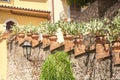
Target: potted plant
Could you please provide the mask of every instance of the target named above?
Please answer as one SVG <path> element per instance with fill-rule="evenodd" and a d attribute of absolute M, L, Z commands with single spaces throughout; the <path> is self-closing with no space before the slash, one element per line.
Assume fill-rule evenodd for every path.
<path fill-rule="evenodd" d="M 109 32 L 109 36 L 108 37 L 111 43 L 113 55 L 114 55 L 114 63 L 115 65 L 120 64 L 120 55 L 119 57 L 120 53 L 120 11 L 117 16 L 115 16 L 111 24 L 111 26 Z"/>
<path fill-rule="evenodd" d="M 12 31 L 15 36 L 16 34 L 16 38 L 17 40 L 19 45 L 21 45 L 24 41 L 25 37 L 24 26 L 16 25 L 15 24 L 12 28 Z"/>
<path fill-rule="evenodd" d="M 87 31 L 87 29 L 84 23 L 75 23 L 74 26 L 74 30 L 72 31 L 72 35 L 73 34 L 75 39 L 74 40 L 74 45 L 75 43 L 74 48 L 74 52 L 75 56 L 81 55 L 81 54 L 85 53 L 85 47 L 83 39 L 84 41 L 84 35 L 86 35 Z"/>
<path fill-rule="evenodd" d="M 73 34 L 72 33 L 74 29 L 74 24 L 76 23 L 68 22 L 62 22 L 61 24 L 60 22 L 60 27 L 62 30 L 64 37 L 65 51 L 66 52 L 73 50 L 74 44 L 73 42 L 74 38 Z"/>
<path fill-rule="evenodd" d="M 36 26 L 32 26 L 31 33 L 32 31 L 32 37 L 31 35 L 32 39 L 32 47 L 34 47 L 38 45 L 39 43 L 39 37 L 40 31 L 40 27 Z"/>
<path fill-rule="evenodd" d="M 43 44 L 43 48 L 48 46 L 49 44 L 50 46 L 50 40 L 56 41 L 57 39 L 55 34 L 57 30 L 57 24 L 48 22 L 44 22 L 46 23 L 42 23 L 42 25 L 40 25 L 43 36 L 43 41 L 42 39 Z"/>
<path fill-rule="evenodd" d="M 24 26 L 25 39 L 26 40 L 30 42 L 32 41 L 32 37 L 33 25 L 31 24 L 27 25 Z"/>
<path fill-rule="evenodd" d="M 96 58 L 99 59 L 105 58 L 110 56 L 109 51 L 109 43 L 106 37 L 106 36 L 108 33 L 108 31 L 107 31 L 109 28 L 109 26 L 103 24 L 105 23 L 104 19 L 103 21 L 99 20 L 92 20 L 94 21 L 90 22 L 91 26 L 91 30 L 92 34 L 95 38 L 96 46 Z"/>

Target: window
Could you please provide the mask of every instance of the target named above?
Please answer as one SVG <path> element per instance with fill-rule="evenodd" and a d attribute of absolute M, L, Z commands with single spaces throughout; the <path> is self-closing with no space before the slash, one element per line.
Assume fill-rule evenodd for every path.
<path fill-rule="evenodd" d="M 9 0 L 0 0 L 0 1 L 9 2 L 11 1 Z"/>
<path fill-rule="evenodd" d="M 15 23 L 12 21 L 8 21 L 6 24 L 6 31 L 9 32 L 10 32 L 12 27 Z"/>

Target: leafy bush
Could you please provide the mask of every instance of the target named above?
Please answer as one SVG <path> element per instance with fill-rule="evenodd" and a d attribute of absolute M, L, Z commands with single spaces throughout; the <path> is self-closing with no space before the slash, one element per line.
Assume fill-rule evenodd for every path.
<path fill-rule="evenodd" d="M 40 78 L 40 80 L 75 80 L 73 76 L 73 71 L 72 73 L 71 65 L 69 60 L 68 55 L 67 53 L 60 51 L 62 52 L 57 52 L 54 54 L 50 54 L 49 56 L 45 61 L 42 66 L 42 70 Z"/>

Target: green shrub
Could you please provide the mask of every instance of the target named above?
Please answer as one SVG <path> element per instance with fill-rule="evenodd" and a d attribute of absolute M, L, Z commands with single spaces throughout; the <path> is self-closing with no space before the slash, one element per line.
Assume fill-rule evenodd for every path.
<path fill-rule="evenodd" d="M 42 66 L 42 70 L 40 78 L 40 80 L 75 80 L 73 76 L 73 73 L 71 67 L 70 61 L 68 57 L 68 54 L 64 52 L 60 51 L 58 52 L 57 52 L 54 54 L 50 54 L 49 56 L 45 61 Z"/>

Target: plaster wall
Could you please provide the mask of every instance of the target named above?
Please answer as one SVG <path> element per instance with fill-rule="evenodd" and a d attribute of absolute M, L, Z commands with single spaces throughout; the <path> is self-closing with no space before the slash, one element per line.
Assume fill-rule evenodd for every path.
<path fill-rule="evenodd" d="M 70 14 L 68 12 L 69 8 L 67 3 L 66 0 L 54 0 L 54 19 L 56 23 L 58 20 L 68 18 L 68 14 Z"/>
<path fill-rule="evenodd" d="M 20 25 L 26 25 L 32 23 L 33 25 L 37 25 L 41 22 L 43 21 L 47 21 L 47 19 L 45 18 L 36 17 L 28 16 L 20 15 L 14 14 L 9 11 L 0 11 L 0 16 L 1 14 L 0 20 L 0 24 L 2 24 L 6 22 L 7 20 L 12 19 L 18 23 Z"/>
<path fill-rule="evenodd" d="M 6 80 L 7 70 L 7 49 L 6 40 L 2 40 L 4 41 L 0 41 L 0 47 L 1 45 L 0 52 L 0 80 Z"/>
<path fill-rule="evenodd" d="M 0 1 L 0 5 L 5 5 L 18 7 L 25 8 L 36 9 L 43 10 L 47 10 L 48 12 L 48 8 L 49 4 L 48 6 L 48 0 L 10 0 L 10 2 L 4 2 L 6 1 L 2 2 L 4 1 Z"/>

